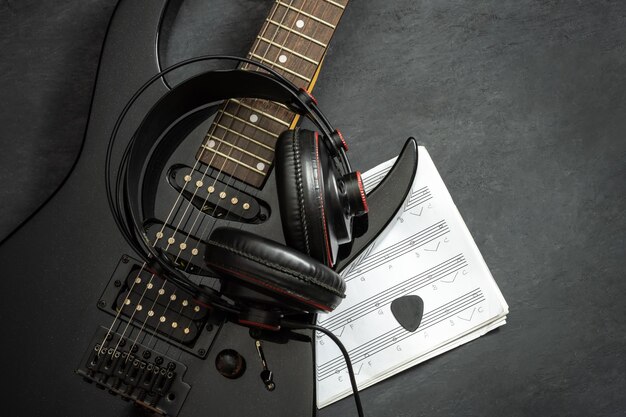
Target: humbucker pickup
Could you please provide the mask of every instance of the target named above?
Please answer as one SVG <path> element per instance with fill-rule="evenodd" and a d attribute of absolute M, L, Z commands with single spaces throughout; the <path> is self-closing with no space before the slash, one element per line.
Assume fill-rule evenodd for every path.
<path fill-rule="evenodd" d="M 168 282 L 159 277 L 144 270 L 140 273 L 127 275 L 126 284 L 127 291 L 120 292 L 116 301 L 116 308 L 123 316 L 130 317 L 135 321 L 141 323 L 143 328 L 152 329 L 164 334 L 170 338 L 181 343 L 189 343 L 196 339 L 203 325 L 208 313 L 207 307 L 197 303 L 187 294 Z"/>
<path fill-rule="evenodd" d="M 131 330 L 144 332 L 173 345 L 197 357 L 204 357 L 216 334 L 214 329 L 218 328 L 224 318 L 212 313 L 205 303 L 197 299 L 196 296 L 144 268 L 140 262 L 124 255 L 120 260 L 97 304 L 98 308 L 114 316 L 116 321 L 128 322 Z M 208 277 L 197 277 L 198 285 L 209 287 L 215 284 L 215 279 Z"/>
<path fill-rule="evenodd" d="M 76 373 L 84 378 L 87 382 L 94 383 L 99 387 L 107 390 L 112 394 L 120 395 L 123 399 L 131 401 L 155 413 L 166 416 L 177 416 L 191 388 L 182 378 L 188 368 L 178 361 L 160 354 L 146 347 L 136 343 L 130 338 L 122 338 L 119 334 L 111 332 L 101 326 L 97 331 Z"/>

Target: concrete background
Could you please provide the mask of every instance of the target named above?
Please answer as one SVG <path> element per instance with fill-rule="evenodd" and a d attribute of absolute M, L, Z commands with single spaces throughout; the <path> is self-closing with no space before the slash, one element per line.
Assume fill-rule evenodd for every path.
<path fill-rule="evenodd" d="M 412 134 L 427 146 L 510 306 L 509 323 L 501 329 L 363 391 L 365 412 L 372 416 L 524 416 L 621 416 L 626 414 L 626 281 L 625 277 L 626 141 L 626 1 L 482 1 L 364 0 L 351 2 L 334 39 L 315 92 L 322 107 L 349 138 L 351 162 L 363 171 L 395 155 L 403 139 Z M 0 239 L 6 236 L 52 193 L 69 171 L 82 141 L 100 50 L 115 0 L 12 1 L 0 0 Z M 245 54 L 272 3 L 268 0 L 186 0 L 180 7 L 162 54 L 171 62 L 202 53 Z M 321 410 L 320 416 L 354 415 L 351 399 Z"/>

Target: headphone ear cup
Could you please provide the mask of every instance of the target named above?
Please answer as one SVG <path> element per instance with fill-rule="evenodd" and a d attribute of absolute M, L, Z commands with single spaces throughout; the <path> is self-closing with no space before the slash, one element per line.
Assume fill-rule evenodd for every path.
<path fill-rule="evenodd" d="M 229 284 L 242 285 L 262 293 L 270 294 L 278 301 L 272 304 L 305 312 L 333 311 L 345 296 L 345 282 L 335 271 L 296 250 L 243 230 L 225 227 L 214 229 L 209 239 L 205 256 L 206 264 L 221 275 Z"/>
<path fill-rule="evenodd" d="M 284 131 L 278 138 L 275 150 L 275 164 L 278 196 L 285 241 L 291 247 L 314 258 L 328 266 L 332 267 L 336 257 L 338 246 L 329 229 L 325 211 L 324 168 L 328 164 L 320 159 L 328 156 L 326 150 L 319 147 L 324 146 L 317 132 L 301 129 Z"/>

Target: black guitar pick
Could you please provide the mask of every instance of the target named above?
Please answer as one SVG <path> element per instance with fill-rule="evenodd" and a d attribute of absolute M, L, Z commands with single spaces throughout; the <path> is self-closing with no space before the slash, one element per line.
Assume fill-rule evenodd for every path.
<path fill-rule="evenodd" d="M 424 304 L 423 300 L 418 295 L 408 295 L 395 299 L 391 304 L 391 310 L 395 318 L 403 328 L 410 332 L 416 331 L 420 325 L 423 314 Z"/>

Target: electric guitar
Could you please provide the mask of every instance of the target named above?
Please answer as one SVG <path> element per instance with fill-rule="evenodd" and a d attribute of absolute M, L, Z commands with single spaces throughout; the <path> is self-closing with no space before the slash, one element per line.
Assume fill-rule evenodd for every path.
<path fill-rule="evenodd" d="M 255 331 L 229 322 L 196 294 L 167 280 L 140 261 L 118 231 L 110 212 L 103 176 L 117 168 L 105 165 L 111 130 L 130 97 L 163 67 L 156 47 L 168 2 L 164 0 L 121 0 L 111 20 L 101 58 L 83 150 L 67 182 L 38 213 L 0 246 L 5 311 L 11 311 L 2 353 L 8 365 L 12 399 L 4 410 L 8 416 L 128 416 L 140 413 L 173 416 L 302 416 L 315 414 L 314 354 L 311 334 Z M 143 228 L 151 243 L 172 258 L 180 270 L 192 277 L 196 283 L 219 292 L 219 284 L 203 262 L 204 231 L 220 224 L 235 224 L 244 229 L 284 244 L 272 167 L 277 133 L 297 123 L 297 116 L 283 105 L 254 99 L 236 98 L 202 110 L 167 132 L 180 136 L 176 148 L 159 149 L 148 163 L 150 169 L 142 181 L 140 197 L 144 211 Z M 275 69 L 294 83 L 310 90 L 314 85 L 322 60 L 348 0 L 308 0 L 275 2 L 248 56 Z M 370 208 L 369 231 L 355 241 L 339 270 L 377 236 L 401 205 L 413 179 L 415 164 L 415 143 L 408 142 L 388 177 L 368 197 Z M 119 137 L 129 139 L 153 104 L 174 85 L 164 77 L 141 97 L 121 126 Z M 271 365 L 275 386 L 269 391 L 258 376 Z M 10 283 L 20 280 L 21 294 L 12 294 Z M 239 369 L 235 378 L 223 369 Z"/>

